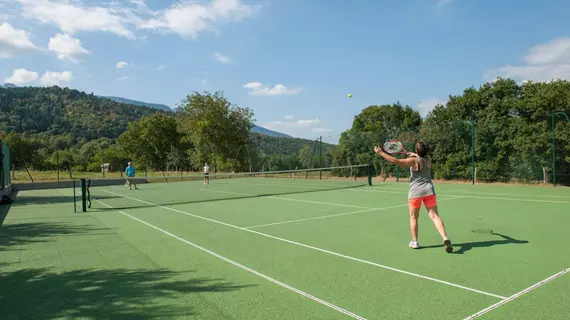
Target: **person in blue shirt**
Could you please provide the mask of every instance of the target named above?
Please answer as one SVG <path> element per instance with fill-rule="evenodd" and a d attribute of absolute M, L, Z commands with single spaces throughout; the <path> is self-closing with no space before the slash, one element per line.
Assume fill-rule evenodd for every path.
<path fill-rule="evenodd" d="M 136 191 L 138 188 L 135 182 L 134 183 L 134 179 L 129 179 L 135 177 L 135 170 L 133 164 L 132 166 L 132 162 L 128 162 L 128 165 L 126 169 L 126 174 L 127 186 L 128 184 L 131 191 L 132 189 L 133 184 Z"/>

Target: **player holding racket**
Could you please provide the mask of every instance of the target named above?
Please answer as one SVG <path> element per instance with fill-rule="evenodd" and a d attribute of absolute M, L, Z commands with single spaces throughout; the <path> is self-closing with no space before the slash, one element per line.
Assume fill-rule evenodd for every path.
<path fill-rule="evenodd" d="M 418 219 L 422 201 L 428 212 L 430 218 L 433 222 L 437 230 L 442 237 L 446 252 L 451 253 L 453 249 L 451 242 L 447 236 L 444 224 L 438 213 L 435 188 L 430 175 L 431 163 L 431 158 L 427 156 L 428 148 L 425 142 L 418 142 L 415 147 L 415 153 L 407 152 L 399 142 L 390 141 L 385 144 L 385 149 L 395 153 L 406 153 L 410 158 L 402 159 L 398 159 L 386 153 L 378 146 L 374 147 L 375 152 L 391 163 L 396 164 L 404 168 L 411 168 L 410 187 L 408 197 L 408 201 L 410 217 L 410 226 L 412 237 L 408 247 L 415 249 L 419 248 L 418 235 Z"/>

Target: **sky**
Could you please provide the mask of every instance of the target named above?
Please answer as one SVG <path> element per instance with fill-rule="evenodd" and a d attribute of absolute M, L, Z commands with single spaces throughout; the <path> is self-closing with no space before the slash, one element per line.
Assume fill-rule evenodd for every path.
<path fill-rule="evenodd" d="M 139 0 L 0 0 L 0 81 L 23 86 L 64 86 L 100 95 L 117 96 L 176 107 L 187 95 L 195 91 L 222 92 L 233 104 L 253 109 L 257 125 L 298 137 L 336 137 L 351 126 L 353 118 L 366 106 L 399 103 L 416 108 L 424 118 L 435 104 L 445 104 L 450 95 L 459 95 L 468 87 L 477 87 L 498 77 L 508 77 L 517 80 L 549 81 L 557 78 L 570 79 L 570 0 L 399 0 L 205 0 L 201 1 Z"/>

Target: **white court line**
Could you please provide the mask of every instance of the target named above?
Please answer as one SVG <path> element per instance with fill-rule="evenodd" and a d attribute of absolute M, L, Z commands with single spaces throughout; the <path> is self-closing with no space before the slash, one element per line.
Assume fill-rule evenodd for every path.
<path fill-rule="evenodd" d="M 379 208 L 374 208 L 358 206 L 349 205 L 333 203 L 307 200 L 296 199 L 292 198 L 286 198 L 271 196 L 266 196 L 264 198 L 281 200 L 299 202 L 318 204 L 325 205 L 344 207 L 360 209 L 369 210 L 376 210 Z M 199 189 L 202 191 L 230 194 L 238 195 L 251 196 L 257 196 L 254 194 L 250 194 L 237 192 L 233 192 L 217 190 L 203 189 Z"/>
<path fill-rule="evenodd" d="M 380 210 L 384 210 L 396 207 L 401 207 L 404 205 L 397 205 L 399 206 L 390 207 L 375 209 L 363 210 L 350 212 L 337 214 L 327 215 L 308 218 L 278 222 L 271 223 L 244 227 L 245 229 L 249 229 L 261 227 L 279 225 L 299 222 L 312 220 L 329 218 L 342 216 L 355 214 Z"/>
<path fill-rule="evenodd" d="M 505 193 L 487 192 L 483 192 L 467 190 L 457 190 L 451 192 L 467 193 L 475 195 L 489 195 L 510 196 L 523 197 L 546 198 L 556 198 L 569 199 L 570 195 L 566 196 L 552 195 L 536 195 L 532 194 L 510 193 Z M 391 187 L 387 187 L 379 185 L 371 186 L 371 188 L 379 190 L 384 189 L 396 190 L 407 191 L 407 189 L 401 188 Z"/>
<path fill-rule="evenodd" d="M 270 277 L 250 268 L 236 262 L 216 253 L 191 242 L 153 225 L 143 220 L 139 219 L 120 210 L 118 210 L 107 204 L 93 198 L 93 200 L 109 208 L 114 209 L 118 212 L 132 219 L 142 223 L 180 241 L 181 241 L 213 256 L 229 263 L 239 268 L 249 272 L 271 282 L 305 297 L 335 310 L 356 319 L 366 320 L 367 319 L 326 301 L 309 294 L 284 283 Z"/>
<path fill-rule="evenodd" d="M 561 276 L 566 273 L 570 272 L 570 268 L 562 271 L 547 278 L 509 297 L 499 302 L 472 315 L 465 318 L 464 320 L 469 320 L 474 319 L 483 315 L 505 304 L 510 302 L 519 297 L 547 283 Z"/>
<path fill-rule="evenodd" d="M 321 252 L 351 260 L 374 266 L 401 273 L 431 281 L 440 283 L 473 292 L 501 299 L 506 299 L 506 297 L 471 288 L 445 281 L 414 273 L 365 260 L 345 255 L 324 249 L 281 238 L 260 232 L 255 230 L 247 229 L 220 221 L 186 212 L 176 209 L 156 204 L 135 198 L 109 191 L 103 191 L 105 192 L 150 205 L 155 207 L 159 207 L 171 211 L 181 213 L 185 215 L 223 225 L 273 239 L 281 241 Z"/>
<path fill-rule="evenodd" d="M 570 204 L 570 201 L 546 200 L 533 199 L 515 198 L 494 197 L 480 196 L 475 196 L 468 194 L 455 194 L 446 192 L 444 195 L 453 196 L 462 196 L 466 198 L 481 199 L 499 200 L 512 201 L 533 202 L 544 203 L 551 203 Z M 346 189 L 346 191 L 355 192 L 359 192 L 380 194 L 384 193 L 399 194 L 403 195 L 408 193 L 407 192 L 389 191 L 392 190 L 401 190 L 399 189 L 390 189 L 386 190 L 384 189 L 378 188 L 379 191 L 366 190 Z"/>
<path fill-rule="evenodd" d="M 457 192 L 466 193 L 477 195 L 495 195 L 512 196 L 525 197 L 546 198 L 559 198 L 566 199 L 570 198 L 570 194 L 567 196 L 547 195 L 539 195 L 523 194 L 503 193 L 497 193 L 479 192 L 475 192 L 467 190 L 460 190 L 456 191 L 453 192 Z"/>
<path fill-rule="evenodd" d="M 355 211 L 353 212 L 344 213 L 320 216 L 308 218 L 294 220 L 279 222 L 251 226 L 243 228 L 248 229 L 269 226 L 299 222 L 319 219 L 323 219 L 342 216 L 362 213 L 376 211 L 386 210 L 395 208 L 408 207 L 408 203 L 404 205 L 398 205 L 386 207 L 375 209 Z M 449 198 L 438 200 L 441 201 L 452 200 L 462 198 L 465 196 L 459 196 L 457 197 Z"/>

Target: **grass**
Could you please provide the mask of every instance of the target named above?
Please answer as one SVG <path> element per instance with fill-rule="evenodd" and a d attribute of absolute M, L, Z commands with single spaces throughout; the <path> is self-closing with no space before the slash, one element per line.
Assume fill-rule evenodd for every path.
<path fill-rule="evenodd" d="M 146 183 L 136 191 L 120 186 L 91 188 L 92 206 L 88 212 L 73 213 L 71 189 L 25 191 L 18 194 L 0 231 L 0 319 L 49 318 L 123 319 L 128 318 L 227 319 L 464 319 L 497 303 L 502 305 L 482 315 L 480 319 L 565 319 L 569 311 L 570 297 L 566 294 L 570 279 L 568 272 L 518 297 L 526 288 L 570 267 L 570 257 L 567 253 L 570 189 L 525 186 L 437 184 L 439 208 L 455 247 L 453 255 L 445 253 L 439 237 L 423 210 L 420 219 L 420 250 L 412 250 L 407 247 L 409 236 L 406 202 L 407 185 L 400 183 L 377 183 L 367 187 L 363 181 L 343 180 L 254 179 L 214 180 L 206 187 L 200 182 Z"/>

